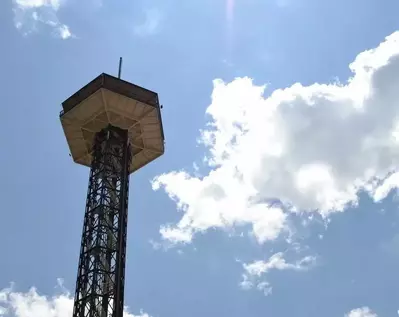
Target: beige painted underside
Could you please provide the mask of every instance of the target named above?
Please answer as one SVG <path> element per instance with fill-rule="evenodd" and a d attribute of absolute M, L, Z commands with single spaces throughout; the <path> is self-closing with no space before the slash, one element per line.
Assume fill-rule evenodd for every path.
<path fill-rule="evenodd" d="M 129 140 L 131 145 L 133 158 L 130 168 L 130 173 L 136 170 L 163 154 L 164 148 L 160 122 L 157 109 L 152 106 L 113 92 L 106 89 L 102 88 L 96 92 L 62 116 L 61 121 L 73 160 L 77 163 L 87 166 L 91 166 L 92 158 L 91 151 L 93 144 L 95 133 L 98 132 L 109 124 L 129 131 Z"/>

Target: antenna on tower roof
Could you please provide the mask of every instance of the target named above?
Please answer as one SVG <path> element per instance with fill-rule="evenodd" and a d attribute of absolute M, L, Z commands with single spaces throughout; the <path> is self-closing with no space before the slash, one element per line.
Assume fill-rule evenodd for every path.
<path fill-rule="evenodd" d="M 122 57 L 120 57 L 119 64 L 118 78 L 120 79 L 121 78 L 122 64 Z"/>

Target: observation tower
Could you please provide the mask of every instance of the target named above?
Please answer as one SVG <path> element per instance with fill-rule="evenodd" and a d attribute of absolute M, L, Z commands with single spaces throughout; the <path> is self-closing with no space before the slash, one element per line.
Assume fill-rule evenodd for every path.
<path fill-rule="evenodd" d="M 103 73 L 78 91 L 62 103 L 63 109 L 60 114 L 60 119 L 73 161 L 90 168 L 90 172 L 86 203 L 74 302 L 73 317 L 123 317 L 128 208 L 129 175 L 164 154 L 164 138 L 158 94 L 154 92 L 120 79 L 122 60 L 120 58 L 118 78 Z"/>

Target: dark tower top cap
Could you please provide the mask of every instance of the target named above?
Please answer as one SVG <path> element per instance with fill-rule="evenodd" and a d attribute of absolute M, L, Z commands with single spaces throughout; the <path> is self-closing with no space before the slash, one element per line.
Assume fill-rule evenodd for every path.
<path fill-rule="evenodd" d="M 98 90 L 104 88 L 114 92 L 150 105 L 154 107 L 159 108 L 158 94 L 157 93 L 131 83 L 107 74 L 103 73 L 78 91 L 62 103 L 63 110 L 64 114 L 70 110 L 78 104 Z"/>
<path fill-rule="evenodd" d="M 75 162 L 87 166 L 91 166 L 92 158 L 91 154 L 95 134 L 108 125 L 112 125 L 122 129 L 128 130 L 133 159 L 130 168 L 130 173 L 140 168 L 164 153 L 164 138 L 158 94 L 154 92 L 115 77 L 107 74 L 103 73 L 78 91 L 62 103 L 63 110 L 60 115 L 61 121 L 70 150 L 72 156 Z"/>

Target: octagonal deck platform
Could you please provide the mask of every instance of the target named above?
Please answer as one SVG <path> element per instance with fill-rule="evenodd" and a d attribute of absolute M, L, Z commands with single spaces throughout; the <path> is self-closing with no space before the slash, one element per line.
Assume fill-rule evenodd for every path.
<path fill-rule="evenodd" d="M 128 130 L 130 144 L 133 158 L 129 171 L 131 173 L 144 166 L 164 153 L 164 137 L 159 102 L 157 93 L 151 91 L 120 79 L 103 73 L 62 103 L 63 108 L 60 118 L 70 150 L 71 156 L 76 163 L 90 167 L 92 160 L 92 148 L 95 134 L 110 124 L 119 128 Z"/>

